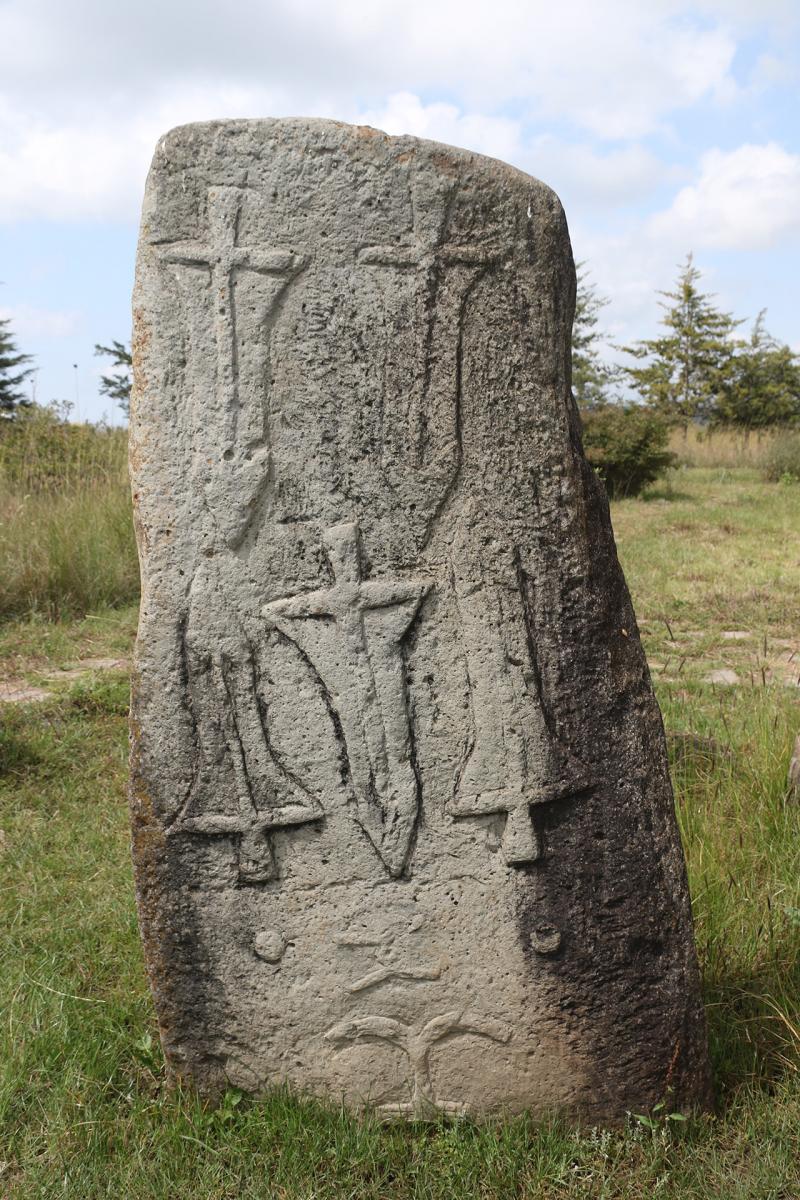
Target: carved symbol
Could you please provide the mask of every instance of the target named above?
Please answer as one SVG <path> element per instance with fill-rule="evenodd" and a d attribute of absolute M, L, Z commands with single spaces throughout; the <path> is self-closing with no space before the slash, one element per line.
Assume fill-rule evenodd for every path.
<path fill-rule="evenodd" d="M 410 196 L 413 226 L 398 242 L 363 246 L 358 253 L 358 263 L 368 267 L 389 269 L 394 276 L 386 292 L 385 302 L 388 337 L 384 379 L 384 423 L 382 429 L 382 468 L 400 503 L 406 491 L 409 473 L 414 478 L 414 506 L 406 508 L 406 520 L 422 546 L 428 542 L 435 522 L 455 486 L 462 464 L 461 422 L 464 325 L 471 294 L 490 268 L 503 260 L 507 252 L 484 241 L 470 244 L 447 240 L 458 184 L 437 174 L 417 171 L 411 173 Z M 407 356 L 395 353 L 393 342 L 404 344 L 409 321 L 408 289 L 398 282 L 396 272 L 414 274 L 412 297 L 417 310 L 415 317 L 417 362 L 409 363 Z"/>
<path fill-rule="evenodd" d="M 214 626 L 214 606 L 224 602 L 219 586 L 214 586 L 214 568 L 207 569 L 211 575 L 201 572 L 195 580 L 186 654 L 190 690 L 201 759 L 188 798 L 166 832 L 238 837 L 239 881 L 245 883 L 263 883 L 278 876 L 269 834 L 278 829 L 320 820 L 325 813 L 319 800 L 304 790 L 297 779 L 278 765 L 270 747 L 260 703 L 251 649 L 244 634 L 227 613 L 227 623 L 216 622 L 216 627 L 226 629 L 225 645 L 211 653 L 205 648 L 211 635 L 205 631 Z M 210 797 L 218 803 L 230 778 L 234 793 L 234 811 L 215 811 L 206 807 Z M 224 777 L 226 748 L 233 771 Z"/>
<path fill-rule="evenodd" d="M 531 945 L 535 952 L 544 956 L 556 953 L 560 947 L 562 940 L 560 931 L 553 926 L 542 926 L 541 928 L 533 930 L 530 935 Z"/>
<path fill-rule="evenodd" d="M 382 914 L 383 920 L 376 923 L 385 926 L 371 935 L 363 935 L 355 928 L 343 937 L 337 939 L 336 944 L 346 950 L 368 950 L 373 952 L 375 965 L 347 988 L 352 995 L 392 980 L 401 980 L 409 982 L 424 982 L 437 980 L 442 976 L 442 963 L 428 966 L 401 966 L 403 958 L 420 954 L 415 946 L 409 945 L 409 941 L 425 924 L 424 918 L 417 913 L 404 922 L 400 913 L 395 912 Z M 363 929 L 363 917 L 358 924 Z"/>
<path fill-rule="evenodd" d="M 480 526 L 472 510 L 465 509 L 455 537 L 453 576 L 470 687 L 473 737 L 456 781 L 454 796 L 447 808 L 454 817 L 507 814 L 500 846 L 508 865 L 516 866 L 534 862 L 542 856 L 541 840 L 533 822 L 532 807 L 586 790 L 586 779 L 574 762 L 568 766 L 544 715 L 536 650 L 533 645 L 523 591 L 525 582 L 515 555 L 509 554 L 509 578 L 501 587 L 485 577 L 479 555 L 469 553 L 470 535 Z"/>
<path fill-rule="evenodd" d="M 327 690 L 343 732 L 357 807 L 357 818 L 392 876 L 401 874 L 411 845 L 419 805 L 419 784 L 412 759 L 412 741 L 405 694 L 402 643 L 431 584 L 421 580 L 362 580 L 358 525 L 345 524 L 329 529 L 323 537 L 335 579 L 332 587 L 272 602 L 262 609 L 265 619 L 292 640 L 309 659 Z"/>
<path fill-rule="evenodd" d="M 299 805 L 286 805 L 269 810 L 260 811 L 253 808 L 238 814 L 204 813 L 197 816 L 184 818 L 177 824 L 170 826 L 168 833 L 179 832 L 223 836 L 239 835 L 239 880 L 244 883 L 257 883 L 266 882 L 277 877 L 277 872 L 269 834 L 276 829 L 305 823 L 320 818 L 323 814 Z"/>
<path fill-rule="evenodd" d="M 429 270 L 439 264 L 448 265 L 485 266 L 502 259 L 502 250 L 482 244 L 465 244 L 445 241 L 448 225 L 456 197 L 458 185 L 455 180 L 428 173 L 414 172 L 410 180 L 413 229 L 398 242 L 365 246 L 359 250 L 358 259 L 362 264 L 402 268 L 422 268 Z"/>
<path fill-rule="evenodd" d="M 273 964 L 279 962 L 285 952 L 287 944 L 286 940 L 280 931 L 275 929 L 267 929 L 256 934 L 253 946 L 254 951 L 258 958 Z"/>
<path fill-rule="evenodd" d="M 221 423 L 220 440 L 215 447 L 216 473 L 207 493 L 218 522 L 228 530 L 225 541 L 234 548 L 241 539 L 249 516 L 268 475 L 267 464 L 269 453 L 263 416 L 244 430 L 240 430 L 239 382 L 240 376 L 235 299 L 235 286 L 238 272 L 247 270 L 274 277 L 275 284 L 267 302 L 267 312 L 276 313 L 282 295 L 292 279 L 305 265 L 306 259 L 290 250 L 237 246 L 239 218 L 245 189 L 230 187 L 213 187 L 208 190 L 208 243 L 189 240 L 158 244 L 156 248 L 161 261 L 167 264 L 209 268 L 214 309 L 217 352 L 216 377 L 216 413 Z M 202 415 L 206 423 L 210 418 L 207 404 Z M 262 335 L 268 346 L 270 333 L 268 328 Z"/>
<path fill-rule="evenodd" d="M 360 978 L 347 989 L 352 995 L 393 979 L 417 982 L 438 980 L 443 972 L 441 966 L 423 967 L 399 965 L 399 952 L 391 943 L 382 947 L 376 941 L 347 939 L 338 941 L 340 946 L 349 947 L 366 947 L 375 949 L 375 958 L 377 965 Z"/>
<path fill-rule="evenodd" d="M 247 761 L 250 756 L 243 743 L 237 718 L 261 723 L 254 692 L 241 691 L 238 696 L 238 712 L 234 711 L 229 664 L 219 655 L 213 655 L 211 665 L 217 683 L 222 682 L 225 694 L 218 701 L 223 707 L 224 731 L 233 766 L 238 802 L 238 813 L 205 811 L 191 816 L 185 810 L 168 829 L 169 833 L 181 832 L 219 836 L 239 836 L 239 880 L 244 883 L 262 883 L 278 877 L 270 836 L 274 830 L 298 825 L 321 819 L 325 815 L 322 806 L 314 797 L 300 791 L 278 768 L 268 750 L 259 756 L 258 788 L 260 807 L 255 804 L 253 779 Z M 254 754 L 259 754 L 254 740 L 250 744 Z M 191 792 L 187 809 L 195 797 Z"/>
<path fill-rule="evenodd" d="M 401 1049 L 408 1057 L 412 1075 L 412 1094 L 409 1102 L 381 1105 L 382 1112 L 426 1117 L 434 1111 L 461 1112 L 464 1106 L 460 1102 L 438 1101 L 434 1096 L 430 1070 L 430 1053 L 436 1043 L 451 1035 L 471 1034 L 487 1038 L 498 1043 L 507 1043 L 511 1037 L 511 1029 L 498 1022 L 470 1015 L 461 1010 L 454 1010 L 432 1019 L 421 1027 L 407 1025 L 395 1019 L 382 1016 L 365 1016 L 345 1020 L 325 1034 L 326 1039 L 337 1046 L 353 1041 L 387 1041 Z"/>
<path fill-rule="evenodd" d="M 441 968 L 407 967 L 396 966 L 391 963 L 382 963 L 376 954 L 379 965 L 349 987 L 349 993 L 355 994 L 391 979 L 396 979 L 408 981 L 429 981 L 438 980 L 441 976 Z"/>

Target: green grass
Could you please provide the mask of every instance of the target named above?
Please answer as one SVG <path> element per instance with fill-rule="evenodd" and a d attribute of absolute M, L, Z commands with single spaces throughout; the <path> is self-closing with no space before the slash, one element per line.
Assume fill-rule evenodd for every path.
<path fill-rule="evenodd" d="M 653 673 L 673 746 L 677 807 L 689 863 L 719 1105 L 717 1115 L 684 1123 L 668 1120 L 667 1110 L 613 1132 L 573 1130 L 558 1121 L 454 1122 L 423 1126 L 387 1125 L 281 1091 L 257 1103 L 230 1092 L 217 1110 L 206 1108 L 190 1094 L 166 1089 L 135 923 L 125 800 L 127 682 L 123 672 L 88 675 L 46 703 L 0 710 L 0 1194 L 3 1200 L 131 1198 L 135 1200 L 508 1200 L 522 1198 L 798 1200 L 800 1180 L 800 805 L 786 802 L 785 781 L 791 740 L 800 728 L 800 689 L 787 684 L 781 663 L 800 642 L 800 488 L 767 486 L 751 471 L 691 470 L 677 474 L 670 493 L 614 506 L 613 516 L 650 658 L 668 666 Z M 38 620 L 0 626 L 0 659 L 6 673 L 29 676 L 88 657 L 124 654 L 133 628 L 130 610 L 57 625 Z M 707 670 L 729 661 L 743 681 L 740 688 L 703 683 Z M 748 632 L 748 638 L 727 641 L 724 631 Z"/>
<path fill-rule="evenodd" d="M 25 621 L 0 621 L 0 675 L 5 678 L 13 677 L 39 681 L 43 672 L 67 669 L 78 665 L 81 660 L 95 658 L 123 658 L 130 655 L 138 617 L 138 607 L 130 606 L 123 608 L 101 610 L 79 619 L 59 622 L 51 621 L 39 614 L 34 614 Z"/>

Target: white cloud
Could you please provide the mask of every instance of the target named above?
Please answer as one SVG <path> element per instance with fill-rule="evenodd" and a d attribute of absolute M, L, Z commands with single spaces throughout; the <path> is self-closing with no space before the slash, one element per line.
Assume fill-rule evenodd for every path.
<path fill-rule="evenodd" d="M 425 105 L 417 95 L 407 92 L 400 92 L 390 96 L 382 109 L 366 110 L 358 113 L 358 122 L 374 126 L 392 135 L 408 134 L 456 145 L 508 161 L 519 161 L 523 153 L 522 131 L 521 122 L 509 118 L 463 113 L 453 104 L 437 102 Z"/>
<path fill-rule="evenodd" d="M 235 117 L 268 111 L 280 102 L 256 89 L 220 87 L 213 89 L 186 88 L 145 104 L 128 114 L 103 110 L 62 121 L 29 118 L 25 112 L 0 101 L 0 222 L 34 218 L 58 220 L 97 219 L 136 221 L 146 174 L 157 140 L 167 129 L 187 121 L 209 119 L 222 113 Z"/>
<path fill-rule="evenodd" d="M 15 339 L 52 338 L 70 337 L 80 331 L 83 321 L 83 314 L 77 310 L 53 310 L 21 304 L 9 307 L 0 306 L 0 319 L 10 320 Z"/>
<path fill-rule="evenodd" d="M 598 150 L 589 143 L 567 143 L 548 134 L 536 137 L 517 159 L 524 168 L 553 187 L 567 204 L 568 211 L 575 205 L 593 207 L 634 205 L 645 199 L 661 184 L 684 173 L 678 168 L 669 167 L 643 146 L 637 143 L 606 151 Z"/>
<path fill-rule="evenodd" d="M 392 134 L 409 134 L 460 146 L 513 163 L 544 181 L 572 203 L 598 206 L 637 203 L 665 180 L 686 174 L 680 169 L 667 167 L 650 151 L 637 143 L 601 152 L 587 142 L 567 142 L 548 134 L 526 138 L 523 123 L 516 119 L 463 112 L 454 104 L 438 102 L 424 104 L 420 97 L 409 91 L 391 95 L 382 108 L 359 111 L 353 119 Z"/>
<path fill-rule="evenodd" d="M 760 21 L 786 21 L 787 0 L 765 0 L 756 19 L 749 0 L 603 0 L 573 0 L 560 6 L 549 0 L 256 0 L 168 0 L 2 0 L 0 10 L 0 221 L 28 216 L 132 219 L 138 206 L 146 166 L 158 136 L 173 124 L 217 116 L 326 115 L 455 142 L 513 161 L 546 177 L 551 163 L 579 196 L 584 182 L 597 187 L 600 201 L 627 194 L 644 195 L 659 171 L 656 162 L 637 144 L 603 150 L 603 143 L 636 142 L 665 127 L 675 114 L 703 102 L 726 103 L 738 93 L 733 68 L 739 34 Z M 548 125 L 566 132 L 564 150 L 540 136 Z"/>
<path fill-rule="evenodd" d="M 786 57 L 779 56 L 774 54 L 762 53 L 757 57 L 750 74 L 749 84 L 751 89 L 755 91 L 765 91 L 776 85 L 780 86 L 788 84 L 797 76 L 797 70 Z"/>
<path fill-rule="evenodd" d="M 730 86 L 730 69 L 736 43 L 731 20 L 718 14 L 701 18 L 690 0 L 574 0 L 559 6 L 548 0 L 376 0 L 238 0 L 233 6 L 214 0 L 116 0 L 70 0 L 4 0 L 0 74 L 10 91 L 24 90 L 52 108 L 78 110 L 93 102 L 114 108 L 115 98 L 127 96 L 138 106 L 166 83 L 215 87 L 222 83 L 284 90 L 295 104 L 339 106 L 357 94 L 370 108 L 388 93 L 407 90 L 427 96 L 433 91 L 485 112 L 510 99 L 582 124 L 603 137 L 638 136 L 657 125 L 666 114 Z"/>
<path fill-rule="evenodd" d="M 449 141 L 511 161 L 555 187 L 568 206 L 577 256 L 588 259 L 599 287 L 615 298 L 607 319 L 619 337 L 641 336 L 657 317 L 654 288 L 669 286 L 688 247 L 766 247 L 798 229 L 798 160 L 789 141 L 776 145 L 764 96 L 795 70 L 793 36 L 800 12 L 796 0 L 572 0 L 354 0 L 234 0 L 0 0 L 0 222 L 27 218 L 136 221 L 147 166 L 158 137 L 174 124 L 220 116 L 315 115 L 370 123 L 384 129 Z M 667 165 L 658 155 L 696 159 L 710 123 L 726 105 L 743 131 L 736 140 L 765 143 L 709 152 L 693 172 Z M 668 185 L 677 194 L 651 221 L 637 213 Z"/>
<path fill-rule="evenodd" d="M 382 74 L 392 88 L 400 76 L 408 89 L 424 94 L 434 89 L 459 97 L 468 108 L 492 109 L 499 103 L 516 100 L 537 116 L 573 122 L 603 139 L 636 138 L 657 128 L 667 115 L 704 97 L 730 94 L 735 87 L 730 73 L 737 40 L 725 25 L 696 20 L 688 4 L 672 0 L 605 0 L 573 0 L 559 7 L 550 0 L 449 0 L 377 0 L 367 8 L 362 0 L 341 0 L 326 9 L 325 29 L 333 42 L 357 48 L 366 60 L 381 64 Z M 320 16 L 320 0 L 294 0 L 308 21 Z"/>
<path fill-rule="evenodd" d="M 779 240 L 800 233 L 800 155 L 791 154 L 774 141 L 763 145 L 745 144 L 730 152 L 714 149 L 702 156 L 696 182 L 680 190 L 669 209 L 650 218 L 650 230 L 653 235 L 684 246 L 745 250 L 763 249 L 775 245 Z"/>

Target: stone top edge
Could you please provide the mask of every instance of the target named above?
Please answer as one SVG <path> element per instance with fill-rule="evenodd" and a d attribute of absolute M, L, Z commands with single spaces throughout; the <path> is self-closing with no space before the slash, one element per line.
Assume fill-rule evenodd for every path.
<path fill-rule="evenodd" d="M 280 131 L 300 134 L 337 135 L 339 142 L 345 145 L 345 139 L 352 144 L 381 144 L 391 153 L 402 153 L 418 149 L 427 156 L 444 155 L 453 160 L 502 170 L 508 178 L 528 187 L 534 187 L 552 195 L 561 204 L 555 190 L 542 180 L 501 159 L 451 144 L 407 134 L 393 135 L 369 125 L 357 125 L 333 119 L 295 116 L 291 117 L 226 118 L 186 123 L 172 127 L 158 139 L 152 165 L 156 167 L 160 153 L 165 154 L 169 149 L 199 138 L 206 140 L 226 130 L 251 133 L 255 136 Z"/>

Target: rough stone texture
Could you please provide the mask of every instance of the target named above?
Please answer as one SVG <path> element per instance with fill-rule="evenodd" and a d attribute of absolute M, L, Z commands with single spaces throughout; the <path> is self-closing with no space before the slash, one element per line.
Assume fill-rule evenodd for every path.
<path fill-rule="evenodd" d="M 574 272 L 564 212 L 550 189 L 506 165 L 445 146 L 317 120 L 208 123 L 174 130 L 159 143 L 147 186 L 137 272 L 131 457 L 144 587 L 133 714 L 133 832 L 140 919 L 164 1046 L 174 1074 L 212 1091 L 227 1082 L 254 1092 L 280 1082 L 400 1114 L 562 1108 L 602 1121 L 645 1109 L 671 1089 L 671 1106 L 708 1102 L 707 1062 L 685 874 L 673 810 L 662 727 L 614 546 L 605 498 L 582 453 L 569 371 Z"/>
<path fill-rule="evenodd" d="M 800 735 L 798 735 L 795 742 L 792 756 L 789 767 L 787 784 L 790 797 L 800 801 Z"/>

